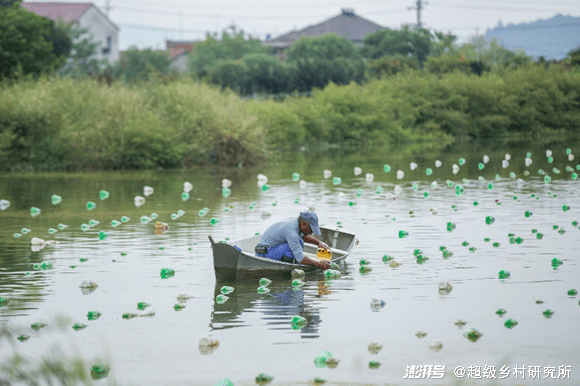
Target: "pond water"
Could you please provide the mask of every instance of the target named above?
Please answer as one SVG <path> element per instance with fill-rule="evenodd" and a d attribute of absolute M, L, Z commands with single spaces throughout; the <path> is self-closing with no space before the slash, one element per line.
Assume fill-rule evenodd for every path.
<path fill-rule="evenodd" d="M 319 376 L 329 385 L 513 385 L 532 384 L 575 385 L 580 383 L 579 295 L 568 296 L 569 289 L 580 289 L 580 228 L 580 183 L 571 177 L 580 162 L 580 143 L 500 147 L 486 143 L 454 146 L 440 151 L 372 151 L 311 156 L 298 154 L 260 169 L 209 167 L 189 170 L 66 174 L 0 175 L 0 199 L 10 200 L 10 207 L 0 212 L 0 295 L 10 301 L 0 307 L 0 327 L 13 331 L 12 341 L 0 340 L 0 364 L 17 353 L 36 364 L 43 358 L 82 358 L 88 372 L 93 364 L 105 363 L 111 366 L 110 375 L 94 384 L 145 385 L 216 385 L 221 378 L 230 378 L 235 385 L 252 385 L 259 372 L 274 376 L 273 385 L 307 384 Z M 306 275 L 304 287 L 293 289 L 290 278 L 273 280 L 268 294 L 257 294 L 258 281 L 216 282 L 208 234 L 217 241 L 242 239 L 263 231 L 271 224 L 307 209 L 314 206 L 321 223 L 356 232 L 360 242 L 342 267 L 342 278 L 326 281 L 320 272 Z M 324 349 L 341 361 L 336 368 L 316 367 L 313 359 Z M 170 231 L 156 235 L 153 222 L 143 225 L 138 219 L 156 212 Z M 444 378 L 435 380 L 411 366 L 438 366 L 445 365 Z M 199 350 L 198 341 L 202 335 L 215 335 L 220 345 L 212 351 Z M 236 287 L 226 303 L 218 304 L 215 298 L 223 284 Z M 305 317 L 309 324 L 301 330 L 292 330 L 290 320 L 295 314 Z M 155 189 L 140 208 L 134 205 L 134 196 L 143 196 L 144 185 Z M 39 250 L 30 246 L 33 237 L 57 241 Z M 270 189 L 264 192 L 256 183 L 259 172 L 268 176 Z M 155 311 L 155 316 L 124 320 L 122 314 Z M 174 309 L 179 293 L 192 296 L 179 312 Z M 472 326 L 483 335 L 473 343 L 463 335 Z M 372 311 L 369 301 L 375 296 L 386 301 L 383 309 Z M 231 196 L 222 198 L 222 178 L 231 179 Z M 99 285 L 93 292 L 78 288 L 85 278 Z M 193 185 L 189 200 L 182 201 L 183 184 L 187 181 Z M 163 267 L 175 269 L 175 276 L 163 280 L 159 273 Z M 359 260 L 370 260 L 371 272 L 360 274 Z M 376 355 L 367 350 L 372 341 L 384 346 Z M 304 189 L 291 178 L 294 171 L 308 184 Z M 382 256 L 390 255 L 403 265 L 391 267 Z M 438 286 L 443 280 L 453 285 L 450 292 L 439 291 Z M 80 227 L 91 219 L 101 222 L 84 232 Z M 131 219 L 114 228 L 110 223 L 124 215 Z M 87 320 L 89 309 L 103 313 L 97 320 Z M 413 250 L 420 249 L 428 259 L 418 263 Z M 33 264 L 52 262 L 52 269 L 35 269 Z M 69 227 L 49 235 L 48 230 L 62 223 Z M 435 338 L 443 344 L 439 351 L 428 348 Z M 48 324 L 37 332 L 30 327 L 35 321 Z M 19 333 L 31 336 L 22 344 L 14 339 Z M 51 205 L 51 195 L 61 195 L 62 203 Z M 140 301 L 152 304 L 143 312 L 136 308 Z M 70 327 L 79 322 L 89 326 L 77 332 Z M 499 270 L 510 271 L 510 278 L 499 279 Z M 505 328 L 508 318 L 519 322 L 514 328 Z M 107 190 L 111 197 L 100 201 L 99 191 Z M 36 218 L 29 213 L 32 206 L 42 209 Z M 171 214 L 180 210 L 186 213 L 173 221 Z M 532 164 L 525 166 L 526 152 L 531 152 Z M 99 231 L 108 231 L 108 239 L 99 240 Z M 86 210 L 88 200 L 97 204 L 95 210 Z M 17 238 L 13 237 L 24 228 L 32 231 Z M 454 253 L 445 259 L 440 246 Z M 324 169 L 332 170 L 332 178 L 323 178 Z M 197 214 L 204 206 L 210 209 L 204 217 Z M 552 266 L 552 259 L 562 259 L 563 265 Z M 380 362 L 379 368 L 368 367 L 372 360 Z M 508 312 L 501 317 L 495 313 L 501 307 Z M 487 215 L 496 218 L 492 224 L 485 224 Z M 212 217 L 221 220 L 215 227 L 209 223 Z M 524 242 L 510 242 L 510 233 Z M 550 318 L 542 314 L 547 309 L 555 311 Z M 335 176 L 342 178 L 342 184 L 332 184 Z M 365 174 L 373 173 L 374 181 L 366 181 Z M 408 237 L 398 238 L 401 230 L 408 231 Z M 464 187 L 462 195 L 456 194 L 458 184 Z M 546 183 L 540 169 L 552 178 Z M 447 231 L 448 222 L 455 223 L 455 229 Z M 422 338 L 415 336 L 420 330 L 428 334 Z M 480 169 L 485 154 L 490 160 Z M 488 378 L 493 367 L 497 378 Z M 501 165 L 509 153 L 509 165 Z M 460 166 L 454 175 L 452 164 Z"/>

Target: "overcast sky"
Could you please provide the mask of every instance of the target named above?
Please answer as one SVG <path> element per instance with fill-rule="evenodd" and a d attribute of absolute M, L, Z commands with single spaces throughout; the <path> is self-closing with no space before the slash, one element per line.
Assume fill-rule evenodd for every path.
<path fill-rule="evenodd" d="M 282 2 L 267 0 L 163 0 L 109 0 L 110 9 L 108 17 L 120 27 L 120 50 L 125 50 L 131 46 L 141 48 L 166 49 L 165 40 L 204 40 L 206 32 L 220 31 L 233 23 L 250 35 L 263 39 L 268 34 L 274 37 L 320 23 L 339 14 L 342 8 L 353 8 L 356 14 L 384 27 L 398 30 L 403 24 L 417 24 L 417 11 L 406 8 L 416 6 L 417 0 L 289 0 Z M 421 19 L 424 27 L 433 30 L 451 32 L 459 37 L 459 42 L 464 42 L 476 33 L 483 34 L 487 28 L 494 28 L 500 20 L 504 25 L 547 19 L 559 13 L 576 17 L 580 16 L 580 0 L 485 0 L 431 0 L 422 8 Z M 105 12 L 107 0 L 97 0 L 94 4 Z M 49 0 L 36 0 L 44 2 Z"/>

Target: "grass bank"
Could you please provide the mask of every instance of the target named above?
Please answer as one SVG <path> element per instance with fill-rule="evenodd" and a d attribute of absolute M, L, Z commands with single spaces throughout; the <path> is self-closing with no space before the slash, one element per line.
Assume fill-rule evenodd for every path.
<path fill-rule="evenodd" d="M 230 165 L 258 163 L 266 159 L 265 131 L 255 117 L 247 112 L 239 98 L 231 92 L 221 92 L 214 87 L 200 83 L 178 82 L 167 84 L 152 82 L 134 86 L 125 86 L 119 83 L 109 86 L 87 79 L 75 80 L 68 78 L 43 78 L 36 81 L 28 80 L 0 86 L 0 162 L 4 169 L 66 170 L 85 169 L 130 169 L 160 167 L 168 168 L 213 163 Z"/>
<path fill-rule="evenodd" d="M 249 108 L 269 130 L 271 140 L 276 141 L 279 146 L 290 146 L 297 142 L 316 140 L 328 143 L 386 145 L 429 142 L 447 143 L 458 139 L 551 137 L 560 138 L 576 134 L 580 123 L 580 76 L 556 67 L 546 68 L 534 64 L 503 74 L 489 72 L 480 77 L 459 72 L 437 75 L 422 71 L 411 71 L 370 81 L 363 85 L 352 83 L 346 86 L 329 85 L 324 90 L 316 90 L 312 98 L 289 97 L 280 103 L 271 100 L 261 101 L 249 101 Z"/>
<path fill-rule="evenodd" d="M 367 81 L 364 85 L 353 84 L 342 86 L 331 84 L 321 90 L 315 90 L 310 97 L 290 96 L 281 101 L 265 100 L 242 100 L 233 92 L 185 78 L 165 83 L 155 80 L 131 86 L 115 83 L 111 86 L 86 79 L 77 80 L 54 77 L 0 84 L 0 168 L 4 170 L 47 170 L 171 168 L 210 164 L 231 165 L 258 165 L 275 153 L 304 146 L 311 149 L 366 146 L 401 147 L 411 143 L 414 148 L 441 148 L 459 139 L 508 138 L 515 140 L 534 138 L 562 138 L 577 134 L 580 120 L 580 76 L 557 67 L 530 65 L 503 74 L 487 73 L 480 77 L 459 72 L 438 75 L 420 71 L 410 71 Z"/>

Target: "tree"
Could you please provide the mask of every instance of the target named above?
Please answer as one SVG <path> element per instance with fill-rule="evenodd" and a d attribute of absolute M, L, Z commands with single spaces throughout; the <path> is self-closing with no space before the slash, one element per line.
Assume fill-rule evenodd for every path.
<path fill-rule="evenodd" d="M 243 30 L 237 31 L 236 26 L 232 25 L 222 32 L 222 39 L 220 41 L 208 34 L 205 41 L 198 43 L 196 46 L 195 52 L 191 54 L 189 64 L 191 72 L 201 78 L 209 74 L 211 70 L 216 68 L 221 62 L 231 60 L 237 60 L 247 55 L 252 54 L 269 53 L 269 49 L 262 46 L 258 39 L 246 38 Z"/>
<path fill-rule="evenodd" d="M 236 60 L 222 60 L 208 75 L 212 82 L 221 86 L 222 90 L 229 87 L 230 89 L 243 94 L 247 93 L 246 88 L 247 85 L 244 79 L 245 72 L 242 65 L 242 61 L 240 59 Z"/>
<path fill-rule="evenodd" d="M 68 35 L 66 30 L 60 25 L 51 20 L 51 24 L 50 33 L 45 37 L 53 46 L 53 51 L 54 55 L 58 57 L 63 56 L 64 58 L 68 57 L 71 52 L 73 44 L 71 39 Z"/>
<path fill-rule="evenodd" d="M 60 17 L 56 22 L 57 27 L 65 32 L 71 41 L 72 45 L 70 52 L 64 65 L 60 70 L 61 75 L 84 76 L 91 73 L 96 73 L 100 72 L 107 62 L 106 59 L 100 62 L 94 57 L 100 45 L 100 42 L 94 42 L 92 37 L 88 32 L 88 28 L 81 28 L 74 20 L 66 23 Z"/>
<path fill-rule="evenodd" d="M 0 0 L 0 7 L 10 7 L 14 5 L 15 3 L 21 1 L 19 0 Z"/>
<path fill-rule="evenodd" d="M 20 6 L 20 1 L 9 7 L 0 7 L 0 78 L 9 77 L 14 77 L 28 74 L 39 75 L 43 73 L 48 73 L 61 66 L 67 57 L 63 54 L 67 48 L 60 45 L 65 39 L 56 31 L 52 22 L 48 19 L 28 11 Z M 52 42 L 58 42 L 59 46 L 55 46 Z"/>
<path fill-rule="evenodd" d="M 483 36 L 477 36 L 470 39 L 468 43 L 461 46 L 458 52 L 469 61 L 476 61 L 480 63 L 484 69 L 501 72 L 521 67 L 533 62 L 533 58 L 525 54 L 524 50 L 513 51 L 507 48 L 503 47 L 495 37 L 490 41 Z"/>
<path fill-rule="evenodd" d="M 575 49 L 572 50 L 567 53 L 566 60 L 570 65 L 575 66 L 580 66 L 580 46 Z"/>
<path fill-rule="evenodd" d="M 364 62 L 359 49 L 355 44 L 336 34 L 328 34 L 320 37 L 301 37 L 288 51 L 286 60 L 293 74 L 292 90 L 306 91 L 315 88 L 324 88 L 330 81 L 339 84 L 347 84 L 352 81 L 361 82 L 364 75 Z"/>
<path fill-rule="evenodd" d="M 141 51 L 135 47 L 131 47 L 123 56 L 115 66 L 113 72 L 115 78 L 123 78 L 128 83 L 132 83 L 138 81 L 146 81 L 150 79 L 150 75 L 156 72 L 164 75 L 169 74 L 171 61 L 167 52 L 163 51 L 154 51 L 149 48 Z"/>
<path fill-rule="evenodd" d="M 367 62 L 367 68 L 368 74 L 372 77 L 379 77 L 383 75 L 393 75 L 397 73 L 407 71 L 411 69 L 418 70 L 420 67 L 418 62 L 415 58 L 398 54 L 393 56 L 386 56 Z"/>
<path fill-rule="evenodd" d="M 437 74 L 441 74 L 451 72 L 457 70 L 466 74 L 475 74 L 480 75 L 486 71 L 503 72 L 521 67 L 533 62 L 533 58 L 527 55 L 522 51 L 514 52 L 500 45 L 495 37 L 490 42 L 482 36 L 477 36 L 470 39 L 469 42 L 464 44 L 459 47 L 439 56 L 433 56 L 428 58 L 425 68 L 430 72 Z"/>
<path fill-rule="evenodd" d="M 246 55 L 242 58 L 244 77 L 246 82 L 245 93 L 250 94 L 255 92 L 260 93 L 278 94 L 288 91 L 289 81 L 289 72 L 287 66 L 276 57 L 268 54 L 252 54 Z"/>
<path fill-rule="evenodd" d="M 277 94 L 289 91 L 289 71 L 287 66 L 277 58 L 267 54 L 249 54 L 238 60 L 230 60 L 220 61 L 218 65 L 207 74 L 212 82 L 220 85 L 222 89 L 229 88 L 243 95 L 258 93 Z"/>
<path fill-rule="evenodd" d="M 440 32 L 434 31 L 434 37 L 431 44 L 430 56 L 434 56 L 436 57 L 456 52 L 457 48 L 455 44 L 457 36 L 450 33 L 446 34 Z"/>
<path fill-rule="evenodd" d="M 445 54 L 447 55 L 436 56 L 432 56 L 428 58 L 425 64 L 425 70 L 431 73 L 441 75 L 445 73 L 450 73 L 456 71 L 461 72 L 465 74 L 469 74 L 473 73 L 473 71 L 469 60 L 465 60 L 465 57 L 458 54 Z"/>
<path fill-rule="evenodd" d="M 364 57 L 370 59 L 377 59 L 383 56 L 405 55 L 414 57 L 419 63 L 422 66 L 430 52 L 432 43 L 431 42 L 432 37 L 429 31 L 425 29 L 416 29 L 406 25 L 400 30 L 382 29 L 366 35 L 363 40 L 364 45 L 362 52 Z"/>

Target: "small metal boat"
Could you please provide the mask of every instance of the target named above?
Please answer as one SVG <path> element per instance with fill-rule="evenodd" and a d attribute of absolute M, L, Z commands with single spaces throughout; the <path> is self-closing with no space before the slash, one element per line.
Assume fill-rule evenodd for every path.
<path fill-rule="evenodd" d="M 306 272 L 317 270 L 314 266 L 299 264 L 293 264 L 255 255 L 254 249 L 260 239 L 260 234 L 249 238 L 228 242 L 215 242 L 212 237 L 208 235 L 213 251 L 213 255 L 215 274 L 218 281 L 260 277 L 266 275 L 289 275 L 293 269 L 300 269 Z M 317 238 L 331 247 L 332 255 L 332 262 L 339 264 L 345 260 L 357 243 L 356 234 L 340 229 L 320 226 L 321 235 Z M 304 243 L 304 254 L 310 258 L 316 259 L 317 246 L 312 244 Z"/>

